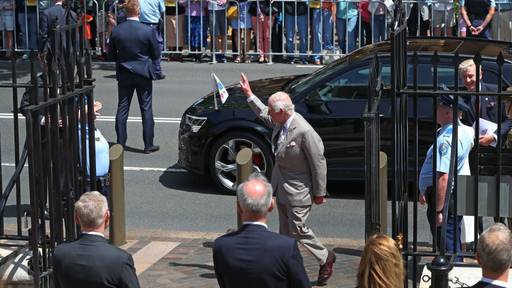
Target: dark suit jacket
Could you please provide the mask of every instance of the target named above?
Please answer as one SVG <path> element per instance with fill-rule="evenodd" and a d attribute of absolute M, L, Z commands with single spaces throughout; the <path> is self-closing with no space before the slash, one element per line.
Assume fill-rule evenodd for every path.
<path fill-rule="evenodd" d="M 135 20 L 128 20 L 114 27 L 110 40 L 109 55 L 111 59 L 116 61 L 117 65 L 117 75 L 119 80 L 120 69 L 124 69 L 145 78 L 155 80 L 155 74 L 151 60 L 160 58 L 160 49 L 158 45 L 156 37 L 150 27 Z"/>
<path fill-rule="evenodd" d="M 73 242 L 62 244 L 56 247 L 53 258 L 55 281 L 55 288 L 89 288 L 93 287 L 97 288 L 118 287 L 140 287 L 136 274 L 132 256 L 123 250 L 109 244 L 106 239 L 98 235 L 82 234 L 79 239 Z"/>
<path fill-rule="evenodd" d="M 497 97 L 493 96 L 485 96 L 480 98 L 480 108 L 481 113 L 480 117 L 487 120 L 491 121 L 495 123 L 501 122 L 501 132 L 496 135 L 503 137 L 502 144 L 505 140 L 508 132 L 512 127 L 512 121 L 506 117 L 505 105 L 501 103 L 502 107 L 501 109 L 502 115 L 498 118 L 498 101 Z M 468 97 L 464 99 L 464 100 L 469 107 L 470 111 L 463 113 L 462 122 L 467 125 L 472 126 L 478 118 L 475 108 L 476 97 Z M 485 83 L 481 83 L 481 92 L 497 92 L 497 86 L 490 84 Z"/>
<path fill-rule="evenodd" d="M 499 286 L 485 282 L 481 281 L 480 281 L 475 284 L 476 285 L 471 286 L 471 288 L 504 288 L 501 286 Z"/>
<path fill-rule="evenodd" d="M 215 240 L 213 250 L 214 268 L 220 288 L 259 288 L 263 287 L 270 288 L 291 288 L 311 287 L 311 286 L 303 265 L 303 260 L 297 246 L 297 242 L 291 238 L 271 232 L 261 225 L 251 224 L 245 224 L 238 231 L 222 236 Z"/>
<path fill-rule="evenodd" d="M 45 10 L 41 14 L 39 22 L 39 52 L 48 52 L 52 47 L 54 43 L 54 38 L 52 29 L 54 29 L 56 25 L 66 25 L 66 11 L 62 5 L 55 5 Z M 69 10 L 70 12 L 69 24 L 76 23 L 77 19 L 76 15 L 73 11 Z M 66 40 L 65 42 L 66 32 L 61 32 L 60 36 L 62 40 L 62 44 L 65 48 Z"/>

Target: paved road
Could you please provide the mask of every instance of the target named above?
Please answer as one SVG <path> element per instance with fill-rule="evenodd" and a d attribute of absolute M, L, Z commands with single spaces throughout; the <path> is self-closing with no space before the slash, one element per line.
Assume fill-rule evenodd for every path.
<path fill-rule="evenodd" d="M 125 176 L 126 187 L 127 229 L 136 231 L 161 230 L 173 230 L 203 232 L 223 232 L 236 224 L 235 215 L 235 200 L 233 196 L 220 194 L 209 180 L 187 172 L 177 166 L 177 137 L 179 121 L 184 110 L 201 96 L 211 91 L 212 87 L 210 73 L 214 71 L 226 85 L 238 82 L 239 72 L 245 72 L 250 79 L 255 79 L 280 75 L 310 73 L 317 68 L 312 66 L 241 64 L 212 64 L 178 63 L 163 63 L 167 78 L 163 81 L 154 82 L 154 91 L 153 104 L 155 117 L 159 119 L 156 123 L 156 143 L 161 145 L 161 151 L 148 155 L 131 152 L 125 153 L 125 165 L 127 169 Z M 314 207 L 309 222 L 319 236 L 346 239 L 362 239 L 364 235 L 364 202 L 356 195 L 362 195 L 363 186 L 344 183 L 330 183 L 329 192 L 334 195 L 324 206 Z M 103 117 L 98 120 L 97 125 L 109 141 L 115 141 L 113 116 L 115 115 L 117 100 L 117 88 L 113 63 L 94 63 L 94 76 L 96 80 L 95 98 L 103 102 Z M 2 89 L 0 93 L 0 126 L 2 156 L 1 160 L 5 183 L 7 174 L 13 172 L 8 163 L 13 163 L 12 122 L 6 114 L 11 111 L 12 101 L 10 90 Z M 143 148 L 141 122 L 135 119 L 128 126 L 128 146 Z M 421 239 L 428 241 L 426 221 L 423 210 L 420 208 Z M 135 99 L 129 116 L 141 117 Z M 7 67 L 0 65 L 0 80 L 7 80 L 8 74 Z M 274 212 L 270 219 L 270 228 L 277 231 L 277 218 Z M 21 72 L 20 76 L 27 76 Z"/>

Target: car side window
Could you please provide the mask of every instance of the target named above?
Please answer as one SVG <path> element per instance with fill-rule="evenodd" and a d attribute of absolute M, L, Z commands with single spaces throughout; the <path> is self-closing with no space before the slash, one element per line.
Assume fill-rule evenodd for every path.
<path fill-rule="evenodd" d="M 368 85 L 370 69 L 368 65 L 362 65 L 364 66 L 359 66 L 343 73 L 339 76 L 326 82 L 316 89 L 309 93 L 309 98 L 320 98 L 323 102 L 339 101 L 343 101 L 357 99 L 366 99 L 368 92 Z M 391 78 L 389 65 L 383 65 L 381 69 L 381 78 L 384 83 L 388 84 Z"/>

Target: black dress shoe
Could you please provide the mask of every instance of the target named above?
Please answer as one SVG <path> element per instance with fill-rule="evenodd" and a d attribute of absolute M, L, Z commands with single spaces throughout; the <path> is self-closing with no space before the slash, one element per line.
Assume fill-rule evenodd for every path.
<path fill-rule="evenodd" d="M 156 74 L 156 79 L 154 80 L 162 80 L 166 78 L 166 75 L 162 74 L 158 74 L 157 76 Z"/>
<path fill-rule="evenodd" d="M 147 154 L 149 154 L 157 151 L 161 148 L 160 147 L 159 145 L 154 145 L 152 146 L 151 146 L 147 148 L 144 149 L 144 153 Z"/>

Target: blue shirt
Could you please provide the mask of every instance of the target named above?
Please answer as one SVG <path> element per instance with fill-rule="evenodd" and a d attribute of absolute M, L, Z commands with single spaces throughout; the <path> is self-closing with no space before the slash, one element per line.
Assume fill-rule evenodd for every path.
<path fill-rule="evenodd" d="M 336 15 L 337 18 L 343 19 L 352 18 L 358 16 L 357 3 L 353 2 L 339 1 L 341 2 L 337 2 Z"/>
<path fill-rule="evenodd" d="M 96 172 L 96 176 L 104 176 L 108 174 L 109 170 L 109 145 L 107 141 L 98 129 L 95 129 L 95 152 Z M 90 175 L 89 164 L 89 139 L 88 126 L 86 126 L 86 161 L 87 175 Z M 78 128 L 79 140 L 78 138 L 79 147 L 81 146 L 80 135 L 82 129 Z"/>
<path fill-rule="evenodd" d="M 140 17 L 139 15 L 140 22 L 145 23 L 150 23 L 155 24 L 159 23 L 160 17 L 161 19 L 161 13 L 165 12 L 165 9 L 164 0 L 140 0 Z"/>
<path fill-rule="evenodd" d="M 459 123 L 458 135 L 457 162 L 457 175 L 470 175 L 469 163 L 468 158 L 469 153 L 473 146 L 474 130 L 470 127 Z M 453 131 L 452 122 L 443 126 L 438 130 L 437 143 L 437 156 L 436 165 L 437 172 L 444 173 L 449 173 L 451 149 L 452 133 Z M 425 194 L 426 188 L 433 185 L 433 144 L 429 149 L 420 172 L 419 181 L 419 189 L 421 194 Z"/>

